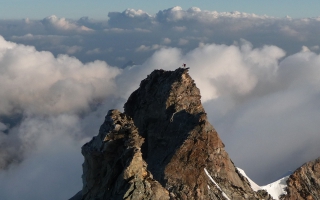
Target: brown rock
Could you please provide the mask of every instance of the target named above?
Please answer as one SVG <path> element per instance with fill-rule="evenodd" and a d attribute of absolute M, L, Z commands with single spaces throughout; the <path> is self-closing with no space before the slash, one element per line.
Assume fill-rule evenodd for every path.
<path fill-rule="evenodd" d="M 320 198 L 320 158 L 316 159 L 316 160 L 309 162 L 305 164 L 299 168 L 291 175 L 290 176 L 287 181 L 287 186 L 286 190 L 287 194 L 282 196 L 281 199 L 286 200 L 319 200 Z"/>
<path fill-rule="evenodd" d="M 83 181 L 82 200 L 101 199 L 162 199 L 164 200 L 169 199 L 169 193 L 158 182 L 153 179 L 151 174 L 147 171 L 146 167 L 147 165 L 143 159 L 140 148 L 143 142 L 143 138 L 138 133 L 137 129 L 134 125 L 132 120 L 125 115 L 116 110 L 111 110 L 106 117 L 105 121 L 101 127 L 98 136 L 94 137 L 91 141 L 82 147 L 82 153 L 85 157 L 85 161 L 83 165 Z"/>
<path fill-rule="evenodd" d="M 126 114 L 133 118 L 135 125 L 138 127 L 140 135 L 146 140 L 142 147 L 142 154 L 148 165 L 148 169 L 161 184 L 171 193 L 175 196 L 173 199 L 224 199 L 221 193 L 205 174 L 204 169 L 208 171 L 218 184 L 223 192 L 231 199 L 256 199 L 258 196 L 251 188 L 248 182 L 237 170 L 224 149 L 224 145 L 213 127 L 207 120 L 207 116 L 201 103 L 201 98 L 199 90 L 190 76 L 187 69 L 180 68 L 174 71 L 155 70 L 144 80 L 140 83 L 140 88 L 133 93 L 129 98 L 124 107 Z"/>
<path fill-rule="evenodd" d="M 235 167 L 224 148 L 224 144 L 211 124 L 207 121 L 207 116 L 201 103 L 201 98 L 199 90 L 185 68 L 180 68 L 174 71 L 155 70 L 146 79 L 142 81 L 139 88 L 129 98 L 124 107 L 125 113 L 114 110 L 110 111 L 101 127 L 98 135 L 82 147 L 82 153 L 86 159 L 83 165 L 83 186 L 81 199 L 85 200 L 94 199 L 180 199 L 197 199 L 201 200 L 214 199 L 272 199 L 269 195 L 260 192 L 256 193 L 252 190 L 248 181 Z"/>

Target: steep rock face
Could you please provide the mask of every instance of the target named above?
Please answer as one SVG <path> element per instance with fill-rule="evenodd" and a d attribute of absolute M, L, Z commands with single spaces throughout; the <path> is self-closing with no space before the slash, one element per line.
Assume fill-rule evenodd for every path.
<path fill-rule="evenodd" d="M 95 137 L 88 143 L 82 147 L 82 153 L 85 157 L 85 161 L 83 165 L 83 180 L 82 199 L 86 200 L 99 199 L 162 199 L 164 200 L 169 199 L 168 191 L 163 188 L 158 182 L 153 179 L 151 174 L 146 169 L 147 164 L 143 161 L 140 149 L 144 139 L 139 135 L 137 129 L 130 118 L 116 110 L 110 110 L 105 119 L 105 121 L 100 128 L 99 135 Z"/>
<path fill-rule="evenodd" d="M 199 90 L 190 76 L 187 69 L 180 68 L 174 71 L 155 70 L 146 79 L 142 81 L 139 88 L 129 98 L 124 107 L 125 113 L 114 110 L 109 111 L 105 121 L 101 127 L 98 136 L 94 137 L 91 141 L 83 146 L 82 150 L 85 160 L 83 167 L 83 189 L 76 199 L 185 199 L 272 199 L 269 195 L 263 191 L 255 192 L 251 189 L 249 182 L 235 167 L 224 148 L 224 145 L 213 127 L 207 120 L 207 116 L 201 103 Z"/>
<path fill-rule="evenodd" d="M 286 200 L 319 200 L 320 198 L 320 158 L 317 159 L 313 161 L 312 161 L 305 164 L 299 168 L 291 175 L 287 181 L 287 186 L 286 190 L 287 194 L 281 197 L 281 199 Z"/>
<path fill-rule="evenodd" d="M 224 145 L 212 125 L 207 121 L 207 117 L 201 102 L 200 92 L 194 82 L 185 69 L 179 69 L 173 72 L 160 70 L 156 70 L 140 83 L 140 88 L 131 95 L 124 107 L 126 114 L 132 117 L 136 126 L 138 127 L 140 135 L 146 139 L 146 141 L 142 148 L 143 157 L 148 164 L 148 168 L 154 176 L 163 186 L 169 190 L 171 197 L 182 199 L 209 199 L 219 198 L 208 189 L 208 185 L 212 184 L 205 173 L 206 168 L 229 198 L 236 199 L 236 198 L 243 199 L 246 192 L 253 197 L 253 193 L 248 183 L 236 169 L 224 149 Z M 210 187 L 215 188 L 215 184 Z"/>

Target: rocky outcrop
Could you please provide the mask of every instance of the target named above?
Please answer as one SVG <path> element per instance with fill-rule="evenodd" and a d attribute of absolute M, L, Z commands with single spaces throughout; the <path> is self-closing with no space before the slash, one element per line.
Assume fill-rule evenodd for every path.
<path fill-rule="evenodd" d="M 147 163 L 142 159 L 141 146 L 144 140 L 139 134 L 132 120 L 125 115 L 116 110 L 110 110 L 107 115 L 104 122 L 99 131 L 99 135 L 95 137 L 88 143 L 82 147 L 82 153 L 85 157 L 85 161 L 83 165 L 83 180 L 82 199 L 86 200 L 99 199 L 169 199 L 169 193 L 155 180 L 147 169 Z"/>
<path fill-rule="evenodd" d="M 86 159 L 83 165 L 83 182 L 82 197 L 77 199 L 188 199 L 272 199 L 269 195 L 262 192 L 253 192 L 248 181 L 235 167 L 224 148 L 224 145 L 216 131 L 208 121 L 207 116 L 201 103 L 201 98 L 199 90 L 185 68 L 180 68 L 174 71 L 155 70 L 146 79 L 142 81 L 139 88 L 129 98 L 124 107 L 124 113 L 114 110 L 110 110 L 101 127 L 98 135 L 82 147 L 82 153 Z"/>
<path fill-rule="evenodd" d="M 290 176 L 287 181 L 287 186 L 286 190 L 287 194 L 282 196 L 280 199 L 285 200 L 319 200 L 320 198 L 320 158 L 316 159 L 316 160 L 309 162 L 305 164 L 299 168 L 291 175 Z"/>

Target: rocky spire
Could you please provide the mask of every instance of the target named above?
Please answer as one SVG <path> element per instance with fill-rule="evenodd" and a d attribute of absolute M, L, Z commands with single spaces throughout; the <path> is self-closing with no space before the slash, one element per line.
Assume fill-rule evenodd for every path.
<path fill-rule="evenodd" d="M 124 107 L 124 113 L 114 110 L 110 110 L 101 127 L 98 135 L 82 147 L 82 153 L 86 159 L 83 165 L 83 191 L 78 195 L 78 199 L 189 199 L 271 199 L 267 193 L 261 192 L 256 193 L 251 189 L 250 184 L 239 172 L 235 167 L 224 148 L 224 145 L 216 131 L 208 121 L 207 116 L 201 102 L 200 92 L 193 80 L 189 75 L 187 68 L 179 68 L 174 71 L 154 70 L 146 79 L 141 82 L 140 86 L 129 98 Z"/>

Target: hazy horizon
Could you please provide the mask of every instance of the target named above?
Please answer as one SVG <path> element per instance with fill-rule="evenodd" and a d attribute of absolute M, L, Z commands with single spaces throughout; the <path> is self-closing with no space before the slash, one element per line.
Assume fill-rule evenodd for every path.
<path fill-rule="evenodd" d="M 143 10 L 153 15 L 162 10 L 176 6 L 180 6 L 185 9 L 193 7 L 197 7 L 203 10 L 222 12 L 232 12 L 236 11 L 248 13 L 253 13 L 257 15 L 265 15 L 273 17 L 284 17 L 289 16 L 293 18 L 302 18 L 319 17 L 320 15 L 317 8 L 320 6 L 320 2 L 315 0 L 310 0 L 306 2 L 303 2 L 295 0 L 285 0 L 279 1 L 275 0 L 263 1 L 248 0 L 223 2 L 218 0 L 204 0 L 196 2 L 186 2 L 181 0 L 171 1 L 162 1 L 156 3 L 144 0 L 131 1 L 125 0 L 114 2 L 99 0 L 91 3 L 72 0 L 66 1 L 59 0 L 53 1 L 20 0 L 3 2 L 3 5 L 0 9 L 0 19 L 23 19 L 27 18 L 32 19 L 40 19 L 52 15 L 56 15 L 71 19 L 77 19 L 85 16 L 96 19 L 107 19 L 108 12 L 118 12 L 127 9 Z"/>

